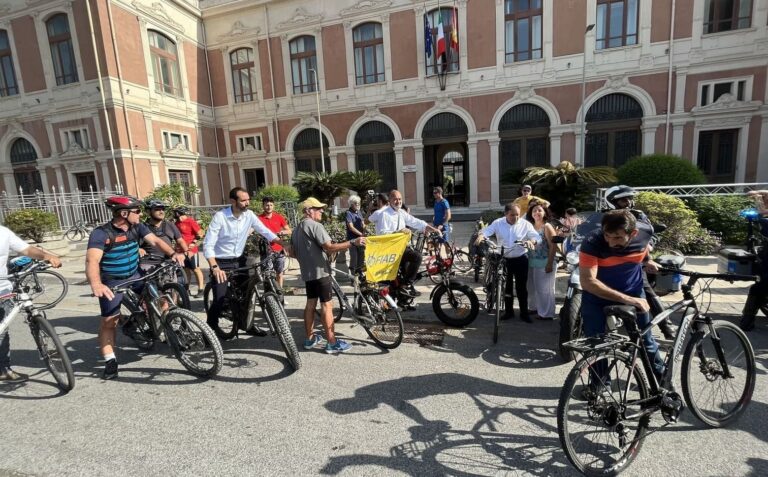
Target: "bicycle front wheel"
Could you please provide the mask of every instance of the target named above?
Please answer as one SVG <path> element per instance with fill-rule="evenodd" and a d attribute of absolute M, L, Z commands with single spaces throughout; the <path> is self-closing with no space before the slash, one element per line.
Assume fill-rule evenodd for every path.
<path fill-rule="evenodd" d="M 168 295 L 175 306 L 190 310 L 190 302 L 189 295 L 185 287 L 178 283 L 172 282 L 162 284 L 161 289 L 162 293 Z"/>
<path fill-rule="evenodd" d="M 622 352 L 609 350 L 586 358 L 576 363 L 566 380 L 560 396 L 557 411 L 558 432 L 563 449 L 570 462 L 582 473 L 589 476 L 616 475 L 627 467 L 639 453 L 649 422 L 649 417 L 639 402 L 648 397 L 649 391 L 646 379 L 639 366 L 633 366 L 630 357 Z"/>
<path fill-rule="evenodd" d="M 695 334 L 688 344 L 683 357 L 681 378 L 684 397 L 693 414 L 700 420 L 711 427 L 723 427 L 738 418 L 750 403 L 755 385 L 755 359 L 752 347 L 744 332 L 735 325 L 724 321 L 714 321 L 709 328 Z"/>
<path fill-rule="evenodd" d="M 73 389 L 75 384 L 74 374 L 70 360 L 66 351 L 53 327 L 47 319 L 41 314 L 35 314 L 30 324 L 30 328 L 34 339 L 40 353 L 41 358 L 45 363 L 62 392 L 66 393 Z"/>
<path fill-rule="evenodd" d="M 85 237 L 85 235 L 81 229 L 77 228 L 72 228 L 67 230 L 64 235 L 67 240 L 78 242 L 82 241 Z"/>
<path fill-rule="evenodd" d="M 396 308 L 391 307 L 387 301 L 376 293 L 376 295 L 368 297 L 376 303 L 371 309 L 375 323 L 371 325 L 367 323 L 362 323 L 362 325 L 371 339 L 384 349 L 393 349 L 397 347 L 401 344 L 404 333 L 404 327 L 400 313 Z"/>
<path fill-rule="evenodd" d="M 295 340 L 291 332 L 290 326 L 284 309 L 280 303 L 278 297 L 273 293 L 267 293 L 264 298 L 265 308 L 265 313 L 268 313 L 274 324 L 277 335 L 287 357 L 295 372 L 301 368 L 301 360 Z"/>
<path fill-rule="evenodd" d="M 45 310 L 52 308 L 62 301 L 68 290 L 68 283 L 58 272 L 47 270 L 32 273 L 24 277 L 17 286 L 17 290 L 28 294 L 34 303 L 37 309 Z"/>
<path fill-rule="evenodd" d="M 184 367 L 192 373 L 198 376 L 207 377 L 215 376 L 221 369 L 223 361 L 223 353 L 221 345 L 214 332 L 207 324 L 197 318 L 191 311 L 179 308 L 172 308 L 164 315 L 164 325 L 167 340 L 177 358 Z"/>

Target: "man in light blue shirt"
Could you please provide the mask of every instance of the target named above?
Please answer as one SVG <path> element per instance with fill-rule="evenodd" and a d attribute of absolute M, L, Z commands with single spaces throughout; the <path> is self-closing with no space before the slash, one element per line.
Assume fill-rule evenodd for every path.
<path fill-rule="evenodd" d="M 218 323 L 227 289 L 227 280 L 226 271 L 245 266 L 244 248 L 251 229 L 262 235 L 271 243 L 276 243 L 280 241 L 279 237 L 269 230 L 248 207 L 250 202 L 249 194 L 242 187 L 235 187 L 230 192 L 229 196 L 231 205 L 215 214 L 206 232 L 203 247 L 203 253 L 210 266 L 213 289 L 213 299 L 208 311 L 208 324 L 221 336 Z"/>

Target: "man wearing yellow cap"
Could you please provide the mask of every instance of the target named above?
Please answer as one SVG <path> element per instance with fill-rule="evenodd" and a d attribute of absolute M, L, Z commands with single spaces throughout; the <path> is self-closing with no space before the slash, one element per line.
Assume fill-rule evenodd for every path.
<path fill-rule="evenodd" d="M 351 348 L 350 344 L 335 337 L 332 309 L 332 291 L 330 277 L 330 267 L 324 254 L 330 254 L 349 249 L 354 245 L 361 246 L 365 244 L 365 238 L 361 237 L 335 245 L 326 230 L 320 222 L 322 218 L 322 212 L 326 205 L 312 196 L 299 205 L 304 215 L 291 237 L 293 253 L 300 265 L 301 276 L 306 288 L 307 300 L 303 316 L 305 325 L 306 337 L 304 349 L 313 349 L 322 342 L 322 335 L 314 332 L 314 313 L 319 298 L 321 305 L 321 315 L 326 334 L 325 352 L 331 354 L 343 353 Z"/>

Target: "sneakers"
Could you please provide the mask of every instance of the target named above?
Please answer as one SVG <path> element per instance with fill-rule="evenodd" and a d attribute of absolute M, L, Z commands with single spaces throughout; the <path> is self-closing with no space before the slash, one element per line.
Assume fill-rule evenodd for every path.
<path fill-rule="evenodd" d="M 311 339 L 306 339 L 304 342 L 304 349 L 308 350 L 312 349 L 323 341 L 322 335 L 319 333 L 314 333 Z"/>
<path fill-rule="evenodd" d="M 15 372 L 15 371 L 9 368 L 0 373 L 0 382 L 17 383 L 26 382 L 29 378 L 29 376 L 25 374 Z"/>
<path fill-rule="evenodd" d="M 118 377 L 118 365 L 115 359 L 111 359 L 106 362 L 102 378 L 105 380 L 109 380 L 114 379 Z"/>
<path fill-rule="evenodd" d="M 326 343 L 325 352 L 329 354 L 336 354 L 343 353 L 351 349 L 351 345 L 345 341 L 341 340 L 342 339 L 337 339 L 336 343 L 332 344 L 330 343 Z"/>

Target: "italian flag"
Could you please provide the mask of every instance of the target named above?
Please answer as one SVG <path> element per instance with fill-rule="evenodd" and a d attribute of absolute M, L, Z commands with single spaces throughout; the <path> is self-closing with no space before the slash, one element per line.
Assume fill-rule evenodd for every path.
<path fill-rule="evenodd" d="M 442 19 L 442 15 L 440 15 L 439 20 L 437 32 L 436 60 L 437 59 L 446 54 L 446 40 L 444 34 Z"/>

